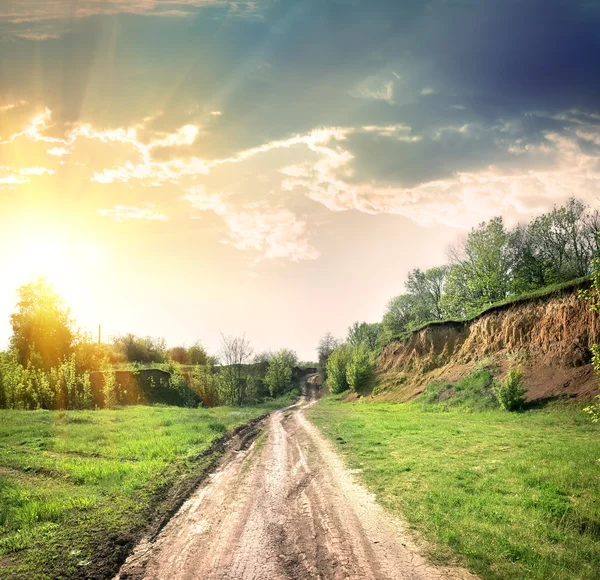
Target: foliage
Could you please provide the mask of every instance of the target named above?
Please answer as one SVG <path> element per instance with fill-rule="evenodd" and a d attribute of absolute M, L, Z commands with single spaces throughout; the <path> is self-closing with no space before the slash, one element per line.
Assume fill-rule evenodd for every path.
<path fill-rule="evenodd" d="M 591 310 L 600 314 L 600 251 L 598 251 L 593 261 L 592 289 L 582 293 L 582 297 L 591 301 Z M 583 409 L 590 415 L 592 422 L 596 423 L 600 421 L 600 394 L 595 397 L 596 402 Z M 600 377 L 600 344 L 592 345 L 592 361 L 596 375 Z M 600 229 L 597 234 L 597 239 L 600 240 Z"/>
<path fill-rule="evenodd" d="M 448 271 L 448 266 L 440 266 L 424 271 L 417 268 L 410 272 L 406 281 L 405 287 L 409 295 L 413 297 L 414 319 L 419 322 L 442 319 L 443 315 L 442 304 L 442 299 L 445 281 Z"/>
<path fill-rule="evenodd" d="M 523 372 L 519 366 L 512 366 L 509 370 L 506 376 L 495 388 L 495 393 L 499 403 L 506 411 L 515 411 L 523 409 L 525 402 L 525 395 L 527 391 L 522 382 Z"/>
<path fill-rule="evenodd" d="M 60 363 L 46 371 L 31 364 L 25 367 L 19 362 L 14 352 L 0 353 L 0 402 L 3 407 L 11 409 L 84 409 L 92 407 L 92 400 L 90 376 L 88 372 L 79 373 L 76 367 L 75 354 L 65 359 Z"/>
<path fill-rule="evenodd" d="M 265 377 L 265 383 L 268 387 L 270 395 L 273 397 L 280 395 L 287 389 L 291 387 L 292 373 L 293 366 L 296 366 L 297 360 L 295 353 L 286 349 L 284 349 L 272 355 L 268 365 Z"/>
<path fill-rule="evenodd" d="M 374 367 L 373 354 L 366 343 L 359 343 L 358 345 L 350 347 L 349 359 L 347 364 L 346 373 L 346 378 L 348 385 L 352 390 L 357 391 L 366 387 L 369 385 L 374 375 Z"/>
<path fill-rule="evenodd" d="M 327 378 L 327 362 L 330 356 L 339 345 L 339 341 L 330 333 L 328 331 L 320 340 L 317 348 L 318 358 L 317 369 L 323 380 L 325 382 Z"/>
<path fill-rule="evenodd" d="M 515 415 L 499 410 L 476 413 L 430 408 L 425 412 L 414 404 L 365 403 L 343 404 L 331 396 L 306 412 L 336 445 L 350 468 L 359 469 L 362 482 L 384 507 L 405 517 L 429 545 L 434 561 L 462 562 L 479 577 L 486 579 L 597 579 L 600 567 L 600 488 L 598 484 L 598 431 L 573 404 Z"/>
<path fill-rule="evenodd" d="M 521 295 L 531 293 L 551 285 L 563 284 L 589 275 L 593 270 L 593 259 L 600 243 L 596 235 L 600 225 L 600 211 L 593 209 L 572 197 L 564 205 L 534 219 L 528 224 L 520 224 L 510 231 L 505 227 L 502 217 L 496 217 L 473 228 L 466 237 L 449 251 L 450 264 L 424 271 L 416 269 L 408 274 L 404 293 L 389 302 L 382 320 L 386 341 L 436 320 L 466 319 L 491 306 Z"/>
<path fill-rule="evenodd" d="M 116 337 L 113 342 L 116 350 L 124 356 L 125 360 L 132 362 L 147 363 L 151 362 L 158 363 L 165 363 L 168 358 L 167 348 L 164 339 L 155 339 L 151 337 L 138 337 L 131 333 Z"/>
<path fill-rule="evenodd" d="M 388 338 L 399 334 L 407 330 L 410 326 L 416 322 L 415 303 L 415 298 L 409 294 L 402 294 L 390 300 L 382 321 L 383 332 Z"/>
<path fill-rule="evenodd" d="M 219 405 L 218 388 L 218 378 L 215 370 L 209 362 L 202 365 L 196 365 L 192 370 L 190 374 L 190 382 L 192 387 L 201 399 L 204 406 L 210 408 L 215 407 Z"/>
<path fill-rule="evenodd" d="M 326 364 L 327 384 L 331 393 L 335 394 L 340 393 L 348 389 L 349 385 L 347 377 L 347 368 L 350 361 L 351 350 L 349 345 L 344 344 L 337 347 L 331 354 L 328 359 Z"/>
<path fill-rule="evenodd" d="M 15 353 L 20 364 L 24 367 L 30 366 L 47 370 L 56 365 L 72 353 L 75 334 L 69 309 L 47 281 L 42 278 L 20 287 L 17 291 L 18 299 L 16 312 L 11 315 L 10 319 L 13 333 L 10 344 Z"/>
<path fill-rule="evenodd" d="M 364 344 L 368 350 L 375 350 L 379 343 L 380 338 L 383 329 L 382 324 L 378 323 L 354 322 L 352 326 L 348 328 L 347 335 L 347 342 L 353 346 Z"/>
<path fill-rule="evenodd" d="M 249 342 L 244 336 L 238 337 L 222 335 L 221 348 L 219 354 L 220 367 L 218 373 L 218 387 L 219 399 L 224 405 L 240 406 L 249 399 L 248 379 L 244 376 L 244 365 L 247 365 L 250 361 L 253 351 Z"/>

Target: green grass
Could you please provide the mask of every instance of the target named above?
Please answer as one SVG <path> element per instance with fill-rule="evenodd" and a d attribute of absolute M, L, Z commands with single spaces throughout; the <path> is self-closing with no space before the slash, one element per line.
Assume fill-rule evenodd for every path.
<path fill-rule="evenodd" d="M 0 411 L 0 578 L 66 578 L 80 573 L 109 536 L 131 538 L 161 511 L 160 501 L 167 491 L 186 476 L 199 472 L 208 464 L 209 458 L 202 455 L 216 438 L 244 423 L 271 410 L 291 403 L 297 395 L 293 393 L 257 407 L 200 409 L 138 406 L 114 410 L 88 411 Z"/>
<path fill-rule="evenodd" d="M 489 370 L 483 369 L 474 372 L 464 377 L 454 385 L 449 383 L 433 382 L 428 385 L 423 393 L 414 403 L 424 410 L 443 410 L 458 409 L 471 412 L 498 409 L 500 406 L 493 392 L 494 378 Z"/>
<path fill-rule="evenodd" d="M 360 469 L 363 482 L 386 508 L 399 513 L 429 542 L 431 558 L 442 563 L 457 560 L 485 578 L 506 579 L 596 579 L 600 567 L 600 431 L 581 410 L 564 407 L 515 414 L 502 411 L 466 413 L 450 409 L 425 412 L 415 404 L 340 403 L 336 398 L 328 398 L 309 411 L 309 416 L 337 445 L 352 468 Z"/>

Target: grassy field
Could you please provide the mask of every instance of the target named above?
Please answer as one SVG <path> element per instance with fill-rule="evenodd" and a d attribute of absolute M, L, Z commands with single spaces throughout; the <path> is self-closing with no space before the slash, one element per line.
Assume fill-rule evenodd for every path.
<path fill-rule="evenodd" d="M 342 403 L 336 398 L 327 398 L 309 411 L 309 417 L 334 441 L 352 468 L 360 469 L 362 480 L 384 506 L 403 515 L 428 543 L 430 556 L 439 562 L 458 561 L 485 578 L 597 579 L 600 568 L 600 430 L 579 410 L 565 407 L 514 414 L 497 410 L 474 413 L 457 411 L 425 410 L 413 404 Z"/>
<path fill-rule="evenodd" d="M 126 550 L 148 522 L 160 514 L 167 491 L 191 474 L 200 472 L 213 457 L 203 455 L 213 442 L 230 430 L 272 409 L 291 403 L 291 395 L 268 404 L 250 408 L 189 409 L 172 407 L 129 407 L 117 410 L 53 412 L 47 411 L 0 411 L 0 578 L 44 578 L 103 577 L 120 550 Z M 102 571 L 97 564 L 105 560 L 108 567 Z"/>

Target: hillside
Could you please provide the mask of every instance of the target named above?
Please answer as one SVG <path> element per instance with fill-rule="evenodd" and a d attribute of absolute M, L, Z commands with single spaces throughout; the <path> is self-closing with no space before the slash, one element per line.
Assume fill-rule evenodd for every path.
<path fill-rule="evenodd" d="M 600 318 L 590 310 L 589 303 L 577 296 L 580 290 L 589 286 L 589 282 L 581 281 L 566 287 L 558 288 L 545 295 L 537 295 L 518 301 L 493 307 L 470 320 L 434 323 L 417 330 L 403 339 L 394 340 L 384 348 L 380 361 L 377 385 L 372 393 L 375 398 L 381 400 L 406 401 L 418 396 L 431 381 L 454 383 L 474 370 L 484 368 L 494 369 L 501 377 L 513 363 L 523 367 L 528 400 L 533 401 L 563 397 L 588 399 L 597 393 L 597 381 L 591 362 L 591 346 L 600 339 Z"/>

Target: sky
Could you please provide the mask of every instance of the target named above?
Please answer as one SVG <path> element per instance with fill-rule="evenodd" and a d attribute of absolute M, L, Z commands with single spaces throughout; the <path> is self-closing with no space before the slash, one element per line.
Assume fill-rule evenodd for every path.
<path fill-rule="evenodd" d="M 257 351 L 292 347 L 303 359 L 314 360 L 317 341 L 327 330 L 340 337 L 354 321 L 380 321 L 389 298 L 402 292 L 408 271 L 445 263 L 449 246 L 483 220 L 502 214 L 510 225 L 527 221 L 574 195 L 597 208 L 600 204 L 600 1 L 581 0 L 0 0 L 0 346 L 7 345 L 18 286 L 46 274 L 69 304 L 80 327 L 95 334 L 101 324 L 104 340 L 126 332 L 165 338 L 171 346 L 201 341 L 212 353 L 218 349 L 221 334 L 246 335 Z"/>

